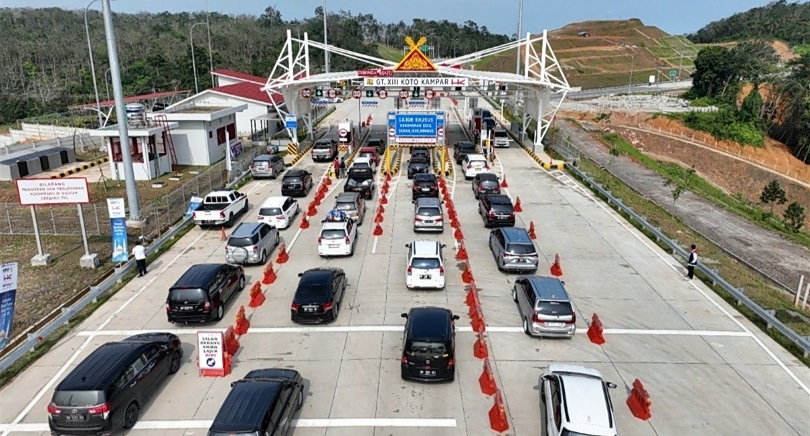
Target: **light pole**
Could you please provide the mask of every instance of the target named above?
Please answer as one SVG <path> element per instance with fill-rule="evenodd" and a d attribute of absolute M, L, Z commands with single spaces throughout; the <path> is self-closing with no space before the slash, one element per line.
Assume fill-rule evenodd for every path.
<path fill-rule="evenodd" d="M 517 36 L 518 41 L 522 36 L 522 28 L 524 5 L 524 0 L 519 0 L 519 16 Z M 516 74 L 520 74 L 520 69 L 521 61 L 520 63 L 521 53 L 521 47 L 519 46 L 517 47 L 516 64 Z"/>
<path fill-rule="evenodd" d="M 102 6 L 109 63 L 110 67 L 118 126 L 127 197 L 129 205 L 130 219 L 135 220 L 140 220 L 139 198 L 136 188 L 133 164 L 130 148 L 130 144 L 123 92 L 120 73 L 115 34 L 112 18 L 110 0 L 102 0 Z"/>
<path fill-rule="evenodd" d="M 326 5 L 326 0 L 323 0 L 323 15 L 324 37 L 324 45 L 327 46 L 328 42 L 327 18 Z M 329 74 L 329 53 L 327 47 L 325 47 L 324 50 L 325 68 L 325 72 Z"/>
<path fill-rule="evenodd" d="M 91 41 L 90 37 L 88 21 L 88 13 L 90 6 L 99 0 L 93 0 L 86 6 L 85 10 L 84 17 L 87 41 L 89 53 L 92 79 L 94 89 L 98 119 L 100 129 L 102 126 L 102 120 L 100 108 L 100 103 L 94 64 L 94 60 Z"/>
<path fill-rule="evenodd" d="M 110 100 L 108 82 L 107 77 L 108 73 L 112 70 L 109 68 L 107 69 L 106 69 L 104 74 L 105 82 L 106 100 L 108 101 Z"/>
<path fill-rule="evenodd" d="M 208 1 L 206 0 L 205 4 L 206 6 L 206 22 L 208 42 L 209 64 L 209 72 L 211 77 L 211 81 L 212 87 L 214 82 L 213 67 L 212 49 L 211 40 L 210 26 L 208 6 Z"/>
<path fill-rule="evenodd" d="M 190 31 L 190 42 L 192 57 L 195 86 L 195 93 L 199 93 L 198 85 L 198 81 L 196 67 L 196 63 L 194 46 L 193 39 L 193 30 L 195 26 L 200 25 L 205 25 L 205 22 L 199 22 L 192 25 Z M 209 53 L 210 51 L 210 38 L 209 40 Z"/>
<path fill-rule="evenodd" d="M 632 82 L 634 70 L 634 55 L 631 54 L 631 68 L 629 81 L 628 90 L 628 94 L 632 93 L 631 92 Z"/>

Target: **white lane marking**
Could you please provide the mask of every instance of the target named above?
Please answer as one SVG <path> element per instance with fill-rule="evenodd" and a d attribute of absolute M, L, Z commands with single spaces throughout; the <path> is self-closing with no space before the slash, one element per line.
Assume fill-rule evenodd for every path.
<path fill-rule="evenodd" d="M 457 427 L 457 421 L 453 419 L 391 418 L 349 418 L 345 419 L 294 419 L 290 426 L 297 427 L 321 428 L 376 427 L 413 427 L 452 428 Z M 140 421 L 134 426 L 134 430 L 169 430 L 192 429 L 208 429 L 212 424 L 213 420 L 182 420 L 170 421 Z M 18 432 L 33 433 L 50 431 L 47 423 L 25 423 L 23 424 L 0 424 L 0 428 L 6 432 Z"/>
<path fill-rule="evenodd" d="M 396 325 L 366 325 L 362 326 L 286 327 L 251 327 L 250 333 L 257 334 L 289 334 L 312 333 L 341 333 L 364 332 L 402 332 L 404 327 Z M 704 330 L 628 329 L 612 328 L 605 328 L 602 333 L 609 335 L 636 335 L 659 336 L 704 336 L 727 337 L 748 337 L 753 334 L 744 331 Z M 224 329 L 201 329 L 190 328 L 186 329 L 132 330 L 82 331 L 77 333 L 77 336 L 95 337 L 100 336 L 130 336 L 147 333 L 165 332 L 180 335 L 195 335 L 201 331 L 224 331 Z M 522 327 L 502 326 L 486 326 L 486 331 L 494 333 L 523 333 Z M 471 326 L 458 326 L 455 331 L 465 333 L 470 333 L 474 331 Z M 587 328 L 578 328 L 577 334 L 587 334 Z"/>
<path fill-rule="evenodd" d="M 92 336 L 86 339 L 73 354 L 59 369 L 38 393 L 33 398 L 13 421 L 13 424 L 19 424 L 51 388 L 64 374 L 91 342 L 93 338 Z M 103 322 L 96 329 L 96 331 L 102 331 L 112 320 L 135 300 L 144 291 L 150 288 L 153 282 L 163 273 L 164 273 L 180 259 L 189 250 L 208 233 L 203 232 L 195 239 L 173 259 L 168 263 L 155 275 L 146 283 L 139 288 L 133 295 L 122 304 Z M 5 430 L 1 436 L 8 436 L 11 430 Z"/>
<path fill-rule="evenodd" d="M 789 375 L 806 394 L 810 395 L 810 388 L 800 379 L 796 375 L 772 350 L 747 327 L 714 299 L 693 282 L 689 281 L 689 285 L 698 292 L 725 315 L 741 329 L 750 335 L 751 337 L 781 369 Z M 683 274 L 680 270 L 680 265 L 676 266 L 671 263 L 661 254 L 642 237 L 635 232 L 635 228 L 625 222 L 614 214 L 612 210 L 594 197 L 588 190 L 583 193 L 607 213 L 613 219 L 653 253 L 665 264 L 678 274 Z M 538 167 L 552 178 L 554 178 L 551 172 L 534 162 Z"/>
<path fill-rule="evenodd" d="M 291 240 L 289 244 L 286 248 L 288 252 L 292 249 L 299 237 L 303 230 L 304 229 L 299 228 Z M 304 213 L 305 215 L 305 212 L 301 212 Z"/>

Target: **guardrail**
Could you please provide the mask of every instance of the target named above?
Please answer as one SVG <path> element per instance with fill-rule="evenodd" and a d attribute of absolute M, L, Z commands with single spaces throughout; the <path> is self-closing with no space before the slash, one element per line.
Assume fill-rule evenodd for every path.
<path fill-rule="evenodd" d="M 696 268 L 711 280 L 713 285 L 718 285 L 735 298 L 739 305 L 744 305 L 765 321 L 767 327 L 775 329 L 802 350 L 805 357 L 810 356 L 810 341 L 797 333 L 778 320 L 774 314 L 758 305 L 744 294 L 744 288 L 736 288 L 720 276 L 718 272 L 699 262 Z M 678 255 L 685 260 L 690 254 L 675 241 L 669 238 L 661 232 L 660 228 L 651 225 L 644 216 L 637 214 L 631 207 L 624 205 L 621 199 L 613 196 L 611 192 L 595 181 L 573 164 L 566 167 L 579 178 L 605 198 L 609 204 L 613 203 L 624 213 L 638 223 L 647 231 L 653 235 L 657 241 L 662 241 L 669 247 L 673 255 Z"/>
<path fill-rule="evenodd" d="M 135 268 L 135 259 L 131 259 L 119 267 L 115 268 L 110 275 L 96 285 L 88 288 L 35 324 L 33 331 L 29 330 L 25 336 L 25 340 L 18 343 L 11 341 L 0 359 L 0 372 L 4 371 L 29 352 L 34 350 L 37 345 L 67 323 L 76 315 L 106 292 Z M 191 216 L 184 218 L 163 235 L 152 243 L 146 250 L 147 256 L 156 252 L 167 242 L 173 239 L 189 225 L 193 223 Z M 226 190 L 233 187 L 250 175 L 250 171 L 243 171 L 235 180 L 225 185 Z"/>

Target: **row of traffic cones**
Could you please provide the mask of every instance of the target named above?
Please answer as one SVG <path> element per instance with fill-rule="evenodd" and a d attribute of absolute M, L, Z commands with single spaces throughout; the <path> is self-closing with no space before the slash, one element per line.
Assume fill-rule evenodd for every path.
<path fill-rule="evenodd" d="M 388 173 L 386 176 L 380 192 L 380 197 L 376 211 L 374 219 L 375 227 L 373 231 L 373 236 L 381 236 L 383 233 L 383 229 L 381 225 L 384 220 L 383 214 L 385 213 L 385 205 L 388 204 L 388 198 L 390 187 L 391 176 Z"/>

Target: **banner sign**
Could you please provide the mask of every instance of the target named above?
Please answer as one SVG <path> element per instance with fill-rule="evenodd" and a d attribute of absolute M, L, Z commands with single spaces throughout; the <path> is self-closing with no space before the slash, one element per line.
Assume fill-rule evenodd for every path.
<path fill-rule="evenodd" d="M 375 69 L 363 69 L 357 70 L 357 75 L 360 77 L 369 77 L 373 78 L 380 77 L 394 77 L 394 71 L 389 69 L 377 68 Z"/>
<path fill-rule="evenodd" d="M 197 332 L 198 366 L 202 375 L 211 376 L 224 375 L 224 336 L 223 332 L 210 331 L 206 332 Z"/>
<path fill-rule="evenodd" d="M 437 116 L 434 112 L 433 114 L 397 114 L 395 120 L 395 132 L 397 137 L 435 138 L 437 133 Z"/>
<path fill-rule="evenodd" d="M 128 261 L 129 256 L 127 239 L 128 239 L 125 214 L 125 204 L 123 198 L 107 198 L 110 220 L 112 239 L 112 261 L 118 263 L 123 263 Z"/>
<path fill-rule="evenodd" d="M 232 157 L 239 157 L 243 152 L 243 146 L 241 141 L 238 141 L 232 145 L 231 146 Z"/>
<path fill-rule="evenodd" d="M 49 205 L 86 204 L 90 202 L 87 178 L 40 179 L 32 178 L 30 179 L 19 179 L 15 180 L 18 194 L 19 204 L 24 206 L 31 205 Z"/>
<path fill-rule="evenodd" d="M 375 77 L 366 77 L 363 82 L 365 86 L 386 87 L 465 87 L 469 86 L 469 78 L 434 77 L 387 77 L 383 78 Z"/>
<path fill-rule="evenodd" d="M 187 211 L 184 216 L 186 217 L 190 217 L 193 215 L 194 211 L 198 209 L 202 203 L 204 199 L 201 197 L 194 196 L 192 197 L 191 197 L 189 205 Z"/>
<path fill-rule="evenodd" d="M 0 350 L 4 349 L 7 345 L 11 337 L 11 330 L 15 306 L 18 272 L 18 262 L 1 264 L 0 270 Z"/>

